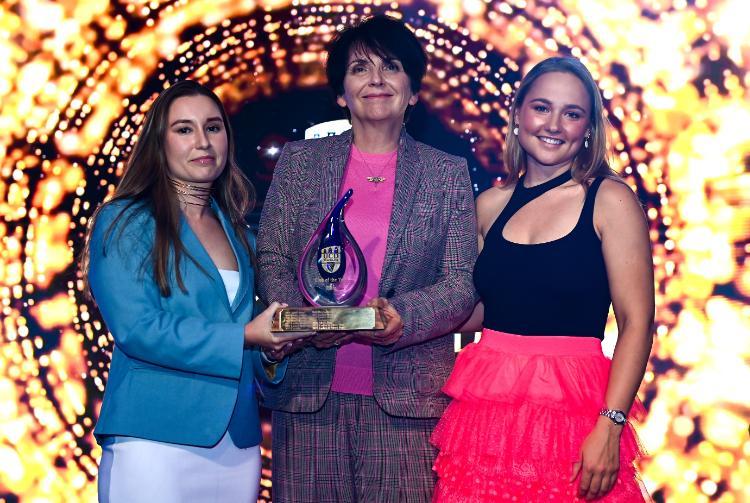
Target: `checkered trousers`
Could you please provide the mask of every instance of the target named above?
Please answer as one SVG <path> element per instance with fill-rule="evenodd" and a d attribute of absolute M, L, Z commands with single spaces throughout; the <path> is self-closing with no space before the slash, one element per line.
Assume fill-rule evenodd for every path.
<path fill-rule="evenodd" d="M 401 418 L 388 415 L 378 405 L 372 396 L 357 395 L 331 392 L 320 411 L 312 413 L 290 413 L 278 411 L 273 412 L 272 500 L 276 503 L 359 503 L 366 502 L 389 503 L 417 503 L 430 501 L 436 480 L 432 467 L 437 452 L 428 441 L 438 419 Z"/>

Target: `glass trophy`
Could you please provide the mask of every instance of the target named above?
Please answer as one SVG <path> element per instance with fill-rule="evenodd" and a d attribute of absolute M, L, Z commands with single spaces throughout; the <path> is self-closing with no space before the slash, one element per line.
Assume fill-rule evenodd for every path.
<path fill-rule="evenodd" d="M 295 331 L 344 331 L 382 329 L 384 325 L 378 309 L 370 307 L 354 307 L 362 300 L 367 284 L 367 268 L 363 253 L 346 226 L 344 218 L 344 210 L 354 191 L 349 189 L 329 212 L 306 245 L 298 267 L 298 287 L 311 307 L 285 307 L 276 311 L 271 329 L 276 332 Z"/>

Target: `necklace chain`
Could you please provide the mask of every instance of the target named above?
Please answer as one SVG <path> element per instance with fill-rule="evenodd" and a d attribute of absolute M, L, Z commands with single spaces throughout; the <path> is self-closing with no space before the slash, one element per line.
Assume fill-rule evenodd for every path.
<path fill-rule="evenodd" d="M 375 174 L 374 170 L 373 170 L 371 165 L 366 161 L 364 156 L 362 152 L 357 151 L 359 156 L 359 160 L 363 163 L 367 170 L 370 174 L 370 176 L 366 176 L 367 181 L 373 183 L 378 184 L 386 181 L 386 178 L 382 175 L 399 151 L 395 150 L 385 163 L 383 163 L 382 168 L 379 174 Z"/>
<path fill-rule="evenodd" d="M 208 198 L 213 190 L 213 187 L 205 187 L 191 184 L 176 180 L 168 176 L 169 181 L 177 195 L 178 202 L 185 204 L 202 207 L 206 207 L 210 206 Z M 189 200 L 191 197 L 193 201 Z"/>

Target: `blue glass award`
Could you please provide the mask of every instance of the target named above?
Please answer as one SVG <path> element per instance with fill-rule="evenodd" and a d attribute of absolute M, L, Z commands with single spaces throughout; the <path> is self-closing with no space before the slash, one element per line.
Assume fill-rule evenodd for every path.
<path fill-rule="evenodd" d="M 338 331 L 383 329 L 383 322 L 377 309 L 369 307 L 354 307 L 361 301 L 367 286 L 367 268 L 364 254 L 345 225 L 344 211 L 353 194 L 353 189 L 348 189 L 322 221 L 306 245 L 298 266 L 298 283 L 301 293 L 312 307 L 298 308 L 283 308 L 277 311 L 273 325 L 273 331 Z"/>

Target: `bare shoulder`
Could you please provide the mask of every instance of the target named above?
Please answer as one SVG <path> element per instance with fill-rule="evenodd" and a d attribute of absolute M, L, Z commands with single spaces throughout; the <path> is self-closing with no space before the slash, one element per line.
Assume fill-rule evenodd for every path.
<path fill-rule="evenodd" d="M 633 212 L 638 215 L 643 215 L 643 209 L 634 192 L 624 181 L 610 178 L 603 180 L 597 193 L 596 205 L 596 209 L 604 212 L 604 216 L 614 216 L 620 212 Z"/>
<path fill-rule="evenodd" d="M 498 205 L 506 205 L 511 196 L 516 185 L 514 184 L 504 186 L 494 186 L 482 192 L 477 198 L 477 205 L 489 206 L 494 207 Z"/>
<path fill-rule="evenodd" d="M 514 184 L 497 187 L 492 187 L 486 190 L 479 195 L 476 200 L 476 209 L 480 232 L 485 235 L 509 201 L 516 185 Z"/>
<path fill-rule="evenodd" d="M 625 226 L 643 227 L 646 221 L 644 210 L 634 191 L 623 181 L 608 178 L 602 182 L 596 196 L 594 212 L 594 219 L 595 225 L 600 233 L 610 226 L 621 229 Z"/>

